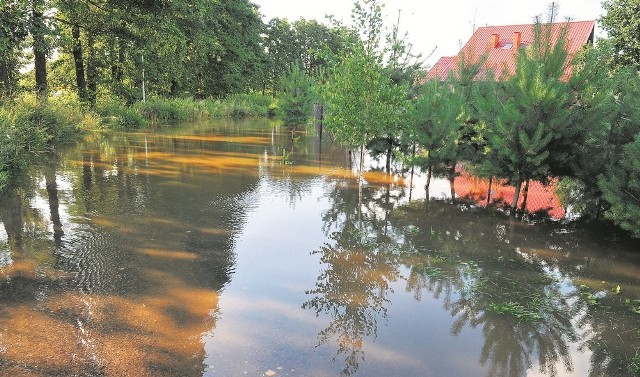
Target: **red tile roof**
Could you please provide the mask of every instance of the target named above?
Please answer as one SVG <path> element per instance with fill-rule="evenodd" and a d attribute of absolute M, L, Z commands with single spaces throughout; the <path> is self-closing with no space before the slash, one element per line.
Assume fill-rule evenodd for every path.
<path fill-rule="evenodd" d="M 530 45 L 533 41 L 535 24 L 525 24 L 523 25 L 491 26 L 478 28 L 456 57 L 442 57 L 427 73 L 426 79 L 438 79 L 443 80 L 452 72 L 457 72 L 460 60 L 464 58 L 476 62 L 482 55 L 487 54 L 487 59 L 483 66 L 484 71 L 492 69 L 498 79 L 504 75 L 511 75 L 515 72 L 516 64 L 516 51 L 513 47 L 513 43 L 519 39 L 521 47 Z M 567 32 L 567 51 L 570 58 L 576 53 L 587 43 L 593 43 L 595 21 L 581 21 L 579 22 L 565 22 L 552 24 L 552 37 L 554 41 L 558 39 L 564 27 L 568 27 Z"/>

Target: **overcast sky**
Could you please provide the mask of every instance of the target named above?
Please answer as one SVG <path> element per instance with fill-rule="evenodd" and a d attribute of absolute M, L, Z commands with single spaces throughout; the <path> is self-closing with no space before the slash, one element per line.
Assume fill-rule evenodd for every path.
<path fill-rule="evenodd" d="M 389 26 L 396 22 L 400 10 L 400 29 L 402 33 L 408 32 L 408 38 L 414 47 L 413 51 L 422 53 L 425 58 L 435 47 L 436 51 L 425 63 L 432 64 L 440 57 L 455 55 L 471 35 L 474 26 L 523 24 L 532 23 L 535 15 L 542 15 L 545 21 L 550 1 L 542 0 L 520 0 L 514 1 L 482 0 L 478 1 L 464 0 L 386 0 L 384 12 L 386 21 Z M 327 14 L 333 15 L 350 25 L 350 18 L 353 1 L 346 0 L 251 0 L 259 6 L 265 22 L 275 17 L 286 18 L 292 21 L 300 18 L 313 19 L 324 22 Z M 574 21 L 597 20 L 602 14 L 601 0 L 565 0 L 556 2 L 559 6 L 559 21 L 569 17 Z M 598 29 L 596 35 L 602 34 Z"/>

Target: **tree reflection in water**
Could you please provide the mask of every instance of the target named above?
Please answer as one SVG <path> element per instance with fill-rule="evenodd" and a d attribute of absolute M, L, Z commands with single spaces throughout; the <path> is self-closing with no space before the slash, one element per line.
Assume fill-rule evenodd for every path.
<path fill-rule="evenodd" d="M 354 375 L 365 358 L 363 346 L 365 338 L 373 338 L 377 336 L 378 320 L 387 318 L 388 295 L 393 292 L 390 284 L 401 279 L 400 272 L 398 268 L 400 255 L 397 251 L 395 240 L 382 230 L 387 228 L 387 217 L 392 199 L 391 188 L 388 184 L 382 197 L 376 199 L 378 192 L 368 186 L 363 189 L 363 207 L 358 206 L 358 189 L 350 186 L 347 180 L 338 183 L 330 194 L 334 206 L 324 214 L 325 230 L 330 241 L 312 254 L 320 254 L 320 260 L 326 267 L 317 279 L 316 287 L 305 292 L 313 298 L 303 304 L 302 308 L 314 310 L 316 315 L 325 314 L 332 316 L 330 325 L 318 334 L 318 345 L 324 345 L 334 340 L 338 343 L 336 357 L 343 356 L 345 365 L 341 373 L 345 376 Z M 376 204 L 376 200 L 382 200 L 386 205 L 382 206 L 383 212 L 379 212 L 381 207 Z M 401 192 L 393 200 L 405 194 Z"/>
<path fill-rule="evenodd" d="M 379 320 L 388 320 L 387 309 L 393 300 L 393 286 L 406 280 L 406 289 L 419 302 L 426 292 L 440 302 L 453 318 L 450 331 L 452 336 L 459 336 L 466 328 L 481 329 L 484 341 L 478 361 L 487 368 L 487 376 L 526 376 L 532 369 L 547 377 L 576 371 L 571 352 L 591 351 L 591 376 L 630 375 L 629 369 L 622 366 L 624 360 L 630 361 L 637 346 L 638 323 L 616 315 L 615 325 L 612 315 L 588 305 L 574 282 L 589 262 L 590 256 L 581 256 L 570 263 L 557 258 L 584 247 L 586 241 L 542 225 L 533 229 L 526 224 L 486 210 L 436 201 L 398 205 L 404 200 L 404 190 L 388 185 L 366 187 L 359 205 L 356 187 L 343 180 L 329 194 L 333 206 L 324 214 L 325 230 L 331 240 L 316 252 L 325 268 L 318 278 L 315 288 L 306 292 L 311 298 L 302 307 L 332 317 L 329 326 L 318 334 L 319 345 L 337 342 L 337 356 L 344 357 L 343 375 L 354 375 L 365 358 L 366 339 L 376 339 Z M 626 337 L 636 345 L 626 350 L 621 350 L 620 325 L 625 324 Z M 557 248 L 566 249 L 565 253 L 544 253 Z"/>

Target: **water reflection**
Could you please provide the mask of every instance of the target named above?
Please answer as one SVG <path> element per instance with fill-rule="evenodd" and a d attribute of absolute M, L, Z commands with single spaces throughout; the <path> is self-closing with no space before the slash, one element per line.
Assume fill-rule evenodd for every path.
<path fill-rule="evenodd" d="M 378 321 L 387 319 L 387 307 L 390 303 L 389 295 L 393 292 L 391 284 L 401 279 L 398 262 L 400 257 L 395 246 L 397 241 L 389 233 L 389 223 L 388 216 L 394 205 L 405 195 L 404 187 L 385 184 L 382 189 L 372 186 L 364 187 L 360 198 L 353 178 L 338 181 L 328 196 L 332 205 L 323 215 L 324 227 L 329 242 L 312 254 L 318 254 L 325 267 L 317 280 L 316 287 L 305 292 L 312 297 L 301 307 L 315 311 L 316 315 L 331 315 L 330 325 L 318 334 L 318 345 L 324 345 L 332 341 L 337 343 L 336 358 L 344 359 L 344 367 L 340 374 L 347 376 L 355 374 L 358 370 L 360 363 L 365 361 L 364 342 L 366 338 L 374 339 L 377 335 Z"/>
<path fill-rule="evenodd" d="M 593 230 L 584 225 L 542 221 L 533 226 L 475 206 L 434 201 L 409 201 L 410 182 L 377 170 L 367 174 L 361 197 L 346 152 L 303 135 L 294 145 L 277 127 L 246 122 L 199 125 L 150 133 L 99 135 L 35 168 L 32 177 L 0 196 L 0 375 L 214 376 L 240 373 L 320 376 L 341 375 L 634 376 L 639 366 L 640 256 L 637 243 L 605 229 Z"/>
<path fill-rule="evenodd" d="M 164 136 L 143 139 L 140 135 L 119 134 L 90 140 L 63 158 L 72 164 L 61 177 L 56 159 L 42 169 L 43 187 L 41 192 L 16 188 L 2 197 L 0 216 L 6 231 L 7 256 L 2 271 L 0 312 L 0 328 L 9 329 L 0 335 L 0 369 L 9 375 L 107 375 L 200 376 L 204 369 L 204 352 L 199 336 L 214 327 L 220 289 L 229 281 L 234 262 L 233 248 L 235 236 L 241 227 L 245 208 L 242 198 L 253 189 L 257 175 L 243 174 L 242 169 L 255 170 L 258 158 L 251 152 L 212 152 L 207 138 L 179 138 L 177 143 Z M 215 175 L 196 174 L 193 170 L 201 168 Z M 66 181 L 61 191 L 60 180 Z"/>
<path fill-rule="evenodd" d="M 319 254 L 324 268 L 317 280 L 316 287 L 307 291 L 310 298 L 302 307 L 331 317 L 330 325 L 318 334 L 319 345 L 336 342 L 336 357 L 344 360 L 343 375 L 354 375 L 365 360 L 366 344 L 375 340 L 380 321 L 388 321 L 387 309 L 394 301 L 393 284 L 404 280 L 406 291 L 420 302 L 427 295 L 440 302 L 452 318 L 450 333 L 454 337 L 469 329 L 480 329 L 484 340 L 478 360 L 486 369 L 487 376 L 524 376 L 534 370 L 545 376 L 570 375 L 576 370 L 573 359 L 580 343 L 580 352 L 591 352 L 590 376 L 632 375 L 623 360 L 632 361 L 639 344 L 638 317 L 620 304 L 631 298 L 617 300 L 610 294 L 603 296 L 614 302 L 609 305 L 591 305 L 578 287 L 583 276 L 590 276 L 590 282 L 623 281 L 630 288 L 629 297 L 637 297 L 639 278 L 637 267 L 627 268 L 614 261 L 612 266 L 592 263 L 592 240 L 583 238 L 559 224 L 531 226 L 482 209 L 436 201 L 404 203 L 404 188 L 387 185 L 366 187 L 359 202 L 356 190 L 349 182 L 338 182 L 329 195 L 332 205 L 323 215 L 329 242 L 312 254 Z M 627 258 L 639 259 L 617 250 Z M 615 307 L 615 313 L 625 313 L 614 315 L 608 310 Z M 624 281 L 625 271 L 631 273 Z"/>

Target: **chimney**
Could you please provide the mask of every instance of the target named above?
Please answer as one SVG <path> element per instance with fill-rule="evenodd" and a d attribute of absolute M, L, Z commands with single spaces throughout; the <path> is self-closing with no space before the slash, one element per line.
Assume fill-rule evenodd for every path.
<path fill-rule="evenodd" d="M 491 35 L 489 43 L 489 48 L 495 48 L 498 46 L 499 42 L 499 35 L 494 33 L 494 34 Z"/>
<path fill-rule="evenodd" d="M 514 32 L 513 35 L 513 42 L 512 49 L 515 49 L 513 50 L 518 51 L 520 47 L 521 44 L 522 34 L 521 32 Z"/>

